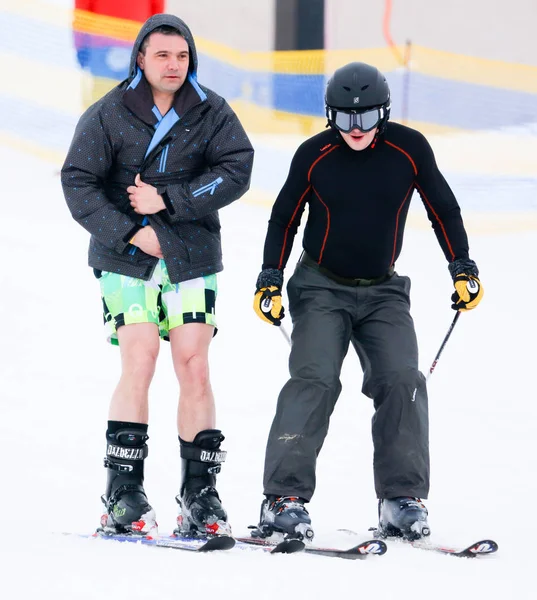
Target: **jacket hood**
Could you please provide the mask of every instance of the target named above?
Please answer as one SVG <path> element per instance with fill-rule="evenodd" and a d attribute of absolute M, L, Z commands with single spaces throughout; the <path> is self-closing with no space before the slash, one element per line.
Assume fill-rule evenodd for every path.
<path fill-rule="evenodd" d="M 146 36 L 159 27 L 164 25 L 172 27 L 178 31 L 185 39 L 189 47 L 190 55 L 190 62 L 189 71 L 196 77 L 198 65 L 197 52 L 192 34 L 186 23 L 176 16 L 168 14 L 158 14 L 149 18 L 142 27 L 134 43 L 131 56 L 129 74 L 129 78 L 134 77 L 137 73 L 137 58 L 142 42 Z"/>

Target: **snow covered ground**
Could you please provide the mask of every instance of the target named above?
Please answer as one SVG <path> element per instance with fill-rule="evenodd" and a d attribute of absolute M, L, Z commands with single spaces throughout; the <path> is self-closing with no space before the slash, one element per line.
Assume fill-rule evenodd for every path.
<path fill-rule="evenodd" d="M 462 545 L 484 537 L 496 538 L 501 548 L 495 556 L 476 561 L 439 556 L 392 544 L 386 556 L 358 563 L 310 556 L 268 556 L 255 551 L 200 555 L 62 537 L 59 532 L 91 532 L 98 522 L 105 475 L 102 463 L 108 403 L 119 372 L 119 352 L 104 342 L 98 285 L 86 263 L 87 234 L 71 220 L 62 195 L 57 167 L 6 146 L 0 146 L 3 181 L 0 251 L 2 257 L 0 436 L 3 450 L 0 504 L 3 537 L 0 546 L 0 596 L 6 599 L 53 598 L 57 599 L 154 598 L 159 600 L 211 596 L 227 599 L 290 597 L 353 599 L 363 596 L 402 600 L 419 597 L 434 599 L 533 599 L 536 526 L 533 507 L 537 495 L 535 435 L 537 412 L 534 378 L 537 330 L 535 311 L 537 283 L 533 274 L 537 229 L 491 234 L 475 231 L 471 238 L 471 254 L 480 267 L 486 296 L 477 310 L 462 316 L 430 381 L 432 487 L 428 505 L 434 540 Z M 260 322 L 250 307 L 270 209 L 238 202 L 222 212 L 225 268 L 219 279 L 218 317 L 220 330 L 211 347 L 212 379 L 218 405 L 218 424 L 226 436 L 227 458 L 218 485 L 237 535 L 258 519 L 264 448 L 278 393 L 287 376 L 288 346 L 278 330 Z M 350 352 L 342 373 L 343 389 L 318 466 L 318 488 L 310 508 L 319 543 L 351 545 L 354 539 L 336 530 L 349 527 L 365 537 L 376 520 L 370 432 L 371 402 L 360 394 L 361 372 L 357 358 Z M 397 270 L 413 278 L 412 303 L 421 351 L 421 369 L 428 369 L 454 315 L 449 307 L 452 282 L 432 230 L 409 228 Z M 180 467 L 175 421 L 177 390 L 167 345 L 163 345 L 151 394 L 150 453 L 147 463 L 146 487 L 164 533 L 173 528 Z M 298 238 L 292 257 L 299 253 Z"/>

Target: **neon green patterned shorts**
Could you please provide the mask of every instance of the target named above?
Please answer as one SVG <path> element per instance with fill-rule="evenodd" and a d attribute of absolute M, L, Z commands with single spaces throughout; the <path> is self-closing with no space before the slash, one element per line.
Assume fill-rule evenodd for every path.
<path fill-rule="evenodd" d="M 120 326 L 136 323 L 154 323 L 158 325 L 160 338 L 169 340 L 168 334 L 170 330 L 186 323 L 205 323 L 216 327 L 215 306 L 217 291 L 217 279 L 216 274 L 205 276 L 175 284 L 170 282 L 169 276 L 164 260 L 159 260 L 152 277 L 149 281 L 104 271 L 99 279 L 103 304 L 104 319 L 107 338 L 110 343 L 118 346 L 117 330 Z"/>

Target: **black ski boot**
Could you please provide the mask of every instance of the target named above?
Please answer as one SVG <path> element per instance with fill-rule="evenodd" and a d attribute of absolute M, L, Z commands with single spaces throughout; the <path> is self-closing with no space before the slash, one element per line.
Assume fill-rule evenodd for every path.
<path fill-rule="evenodd" d="M 215 488 L 216 482 L 216 475 L 221 471 L 221 462 L 225 462 L 226 452 L 220 450 L 220 444 L 225 439 L 220 430 L 205 430 L 198 433 L 193 442 L 185 442 L 180 439 L 180 446 L 182 462 L 182 484 L 180 493 L 176 498 L 179 508 L 179 513 L 177 519 L 177 527 L 174 531 L 174 535 L 182 537 L 202 537 L 224 535 L 231 535 L 231 529 L 227 521 L 227 515 L 221 503 L 218 493 Z"/>
<path fill-rule="evenodd" d="M 101 527 L 96 532 L 105 535 L 119 534 L 152 537 L 158 536 L 158 532 L 155 513 L 148 501 L 143 485 L 144 475 L 143 462 L 148 453 L 146 442 L 148 438 L 146 433 L 147 427 L 125 424 L 125 428 L 119 429 L 112 433 L 107 431 L 107 454 L 104 460 L 104 465 L 108 470 L 108 477 L 106 493 L 101 498 L 106 508 L 106 512 L 101 516 Z"/>
<path fill-rule="evenodd" d="M 305 501 L 298 497 L 284 497 L 269 496 L 262 502 L 259 526 L 251 532 L 252 537 L 268 538 L 274 536 L 275 541 L 282 538 L 289 539 L 293 538 L 295 539 L 311 541 L 314 536 L 314 532 L 311 526 L 311 519 L 308 512 L 304 506 Z"/>
<path fill-rule="evenodd" d="M 428 512 L 424 504 L 420 499 L 411 497 L 399 497 L 391 499 L 385 499 L 379 500 L 379 524 L 377 532 L 380 537 L 401 537 L 411 542 L 430 535 L 430 529 L 427 520 Z"/>

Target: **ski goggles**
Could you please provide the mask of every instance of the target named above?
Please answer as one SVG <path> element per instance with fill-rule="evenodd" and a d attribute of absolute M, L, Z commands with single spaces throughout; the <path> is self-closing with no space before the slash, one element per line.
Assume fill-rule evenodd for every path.
<path fill-rule="evenodd" d="M 329 119 L 335 128 L 345 133 L 349 133 L 354 129 L 358 129 L 362 132 L 369 132 L 379 125 L 386 115 L 386 111 L 385 107 L 379 107 L 359 112 L 348 110 L 341 110 L 329 107 L 328 109 L 329 115 Z"/>

